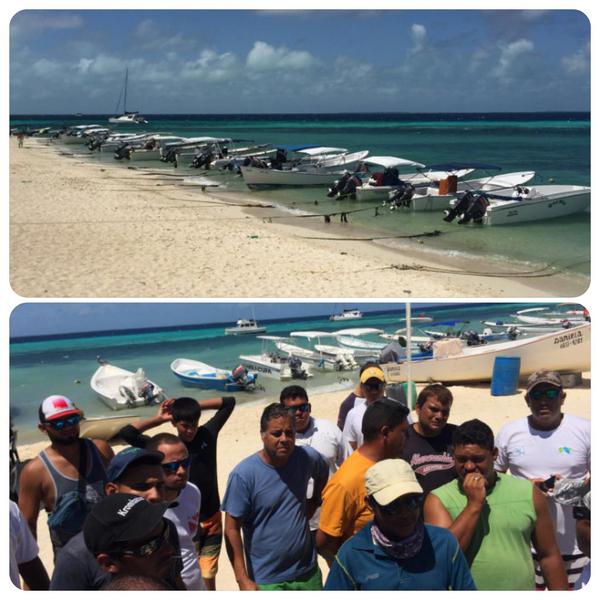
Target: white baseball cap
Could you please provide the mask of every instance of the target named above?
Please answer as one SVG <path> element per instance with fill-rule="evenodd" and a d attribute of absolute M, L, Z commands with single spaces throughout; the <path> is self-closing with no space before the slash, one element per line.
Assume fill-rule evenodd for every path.
<path fill-rule="evenodd" d="M 75 414 L 81 414 L 82 411 L 76 407 L 74 403 L 68 398 L 62 395 L 51 395 L 44 400 L 40 408 L 40 417 L 43 417 L 43 421 L 49 421 L 69 416 Z"/>
<path fill-rule="evenodd" d="M 379 506 L 386 506 L 401 496 L 408 494 L 422 494 L 423 491 L 410 464 L 401 459 L 386 459 L 378 462 L 367 470 L 365 481 L 367 494 L 373 497 Z"/>

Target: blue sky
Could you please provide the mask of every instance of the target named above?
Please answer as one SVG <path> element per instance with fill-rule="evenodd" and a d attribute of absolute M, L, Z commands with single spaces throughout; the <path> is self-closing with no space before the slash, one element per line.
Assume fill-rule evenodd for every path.
<path fill-rule="evenodd" d="M 590 28 L 588 18 L 579 11 L 551 10 L 468 10 L 276 11 L 272 10 L 122 11 L 29 11 L 15 14 L 10 26 L 10 114 L 113 113 L 127 66 L 130 80 L 127 108 L 152 113 L 374 112 L 382 111 L 425 112 L 590 110 Z"/>
<path fill-rule="evenodd" d="M 301 303 L 295 302 L 259 303 L 246 302 L 200 303 L 57 303 L 25 303 L 15 307 L 10 320 L 10 337 L 47 335 L 91 331 L 101 331 L 182 325 L 234 322 L 238 319 L 255 317 L 258 321 L 264 320 L 295 317 L 328 315 L 341 312 L 344 308 L 359 308 L 365 312 L 387 310 L 403 310 L 406 303 L 339 303 L 327 302 Z M 419 303 L 415 303 L 413 310 L 417 310 Z M 431 307 L 437 303 L 426 303 Z"/>

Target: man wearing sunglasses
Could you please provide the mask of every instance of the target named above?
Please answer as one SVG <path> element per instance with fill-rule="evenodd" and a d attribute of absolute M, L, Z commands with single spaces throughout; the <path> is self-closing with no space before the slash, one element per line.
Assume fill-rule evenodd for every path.
<path fill-rule="evenodd" d="M 420 518 L 423 499 L 423 492 L 410 465 L 401 459 L 386 459 L 378 462 L 366 472 L 365 483 L 368 503 L 373 513 L 373 520 L 368 523 L 342 546 L 334 559 L 324 590 L 474 590 L 475 586 L 467 563 L 455 537 L 445 529 L 423 524 Z"/>
<path fill-rule="evenodd" d="M 177 529 L 181 551 L 181 558 L 183 565 L 181 576 L 188 590 L 205 590 L 198 560 L 198 556 L 193 539 L 199 528 L 199 512 L 201 501 L 201 495 L 198 487 L 189 481 L 189 471 L 192 460 L 184 443 L 178 436 L 170 433 L 162 433 L 154 436 L 148 445 L 148 449 L 161 453 L 163 457 L 161 464 L 164 479 L 165 491 L 164 500 L 171 504 L 164 516 L 174 523 Z"/>
<path fill-rule="evenodd" d="M 372 366 L 362 371 L 359 379 L 360 383 L 361 396 L 356 398 L 354 407 L 348 412 L 343 429 L 343 439 L 354 450 L 363 444 L 362 426 L 362 420 L 367 407 L 374 402 L 385 398 L 385 376 L 383 370 L 378 366 Z"/>
<path fill-rule="evenodd" d="M 106 476 L 105 468 L 114 454 L 106 441 L 80 438 L 79 424 L 83 413 L 66 396 L 52 394 L 43 401 L 39 409 L 39 430 L 48 436 L 50 445 L 26 465 L 20 476 L 19 507 L 33 534 L 37 538 L 37 522 L 41 505 L 48 511 L 48 525 L 54 554 L 82 529 L 84 519 L 91 509 L 104 495 Z"/>
<path fill-rule="evenodd" d="M 323 419 L 315 419 L 311 413 L 311 405 L 306 391 L 302 386 L 292 385 L 284 388 L 280 393 L 280 402 L 293 413 L 296 431 L 296 446 L 310 446 L 319 452 L 327 462 L 329 469 L 329 478 L 334 474 L 351 452 L 349 445 L 343 441 L 341 432 L 334 423 Z M 318 528 L 320 511 L 318 507 L 310 521 L 311 532 L 315 532 Z M 307 492 L 307 497 L 312 498 L 314 481 L 310 480 Z"/>
<path fill-rule="evenodd" d="M 570 507 L 556 502 L 551 495 L 554 481 L 560 478 L 583 478 L 591 471 L 591 422 L 587 419 L 563 413 L 562 408 L 566 397 L 560 374 L 555 371 L 540 370 L 532 374 L 527 381 L 525 400 L 530 412 L 528 416 L 506 424 L 499 431 L 495 442 L 499 452 L 494 467 L 501 472 L 509 471 L 515 476 L 527 479 L 538 485 L 547 497 L 557 539 L 569 577 L 570 588 L 575 586 L 589 560 L 578 546 L 576 538 L 576 523 Z M 536 588 L 543 590 L 546 586 L 534 551 L 536 562 Z"/>
<path fill-rule="evenodd" d="M 164 580 L 173 590 L 173 569 L 178 560 L 174 549 L 169 541 L 169 525 L 164 515 L 169 505 L 161 502 L 153 503 L 148 502 L 141 497 L 128 494 L 117 493 L 108 496 L 95 506 L 85 521 L 83 532 L 86 546 L 95 557 L 101 568 L 113 577 L 124 575 L 154 576 Z"/>
<path fill-rule="evenodd" d="M 138 496 L 151 503 L 162 503 L 165 499 L 165 490 L 163 470 L 161 464 L 164 457 L 163 453 L 129 447 L 115 455 L 108 466 L 105 490 L 107 496 L 118 493 Z M 102 569 L 92 553 L 86 547 L 82 531 L 75 536 L 58 552 L 50 586 L 50 590 L 98 590 L 111 578 L 110 573 Z M 182 566 L 179 558 L 177 563 L 173 568 L 173 576 L 169 586 L 175 589 L 186 589 L 179 574 Z M 179 537 L 174 523 L 169 521 L 169 539 L 176 555 L 180 554 Z"/>

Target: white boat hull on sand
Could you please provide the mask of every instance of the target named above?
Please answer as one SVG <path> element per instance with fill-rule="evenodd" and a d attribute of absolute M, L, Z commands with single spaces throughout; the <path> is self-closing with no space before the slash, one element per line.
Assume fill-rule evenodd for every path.
<path fill-rule="evenodd" d="M 312 374 L 304 363 L 301 363 L 300 369 L 304 371 L 305 377 L 295 377 L 287 358 L 270 353 L 256 355 L 240 355 L 239 358 L 242 365 L 261 375 L 283 381 L 294 379 L 306 379 L 313 376 Z"/>
<path fill-rule="evenodd" d="M 416 382 L 424 382 L 433 381 L 447 383 L 477 381 L 491 381 L 495 357 L 520 357 L 520 376 L 524 377 L 540 369 L 556 370 L 563 372 L 582 372 L 590 370 L 591 360 L 591 328 L 589 323 L 563 331 L 553 332 L 532 337 L 489 345 L 471 347 L 463 346 L 458 354 L 411 362 L 411 379 Z M 391 383 L 408 381 L 408 368 L 406 363 L 396 364 L 389 363 L 382 366 L 386 374 L 386 382 Z"/>
<path fill-rule="evenodd" d="M 322 186 L 324 187 L 332 185 L 336 179 L 340 178 L 340 173 L 332 171 L 310 171 L 266 169 L 248 166 L 242 166 L 241 171 L 244 181 L 249 188 L 254 189 L 277 186 L 286 187 L 306 186 L 311 187 Z"/>
<path fill-rule="evenodd" d="M 94 373 L 90 381 L 90 385 L 102 401 L 113 410 L 117 410 L 160 403 L 166 398 L 162 389 L 155 383 L 145 377 L 143 370 L 139 369 L 136 373 L 108 364 L 103 364 Z M 153 387 L 145 389 L 146 384 Z"/>

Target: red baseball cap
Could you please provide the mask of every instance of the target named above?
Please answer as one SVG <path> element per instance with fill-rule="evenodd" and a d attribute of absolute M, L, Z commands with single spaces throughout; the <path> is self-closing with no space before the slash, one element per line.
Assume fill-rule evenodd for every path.
<path fill-rule="evenodd" d="M 51 395 L 44 400 L 40 408 L 40 415 L 44 421 L 49 421 L 69 416 L 75 414 L 80 414 L 83 412 L 76 407 L 70 399 L 61 395 Z"/>

